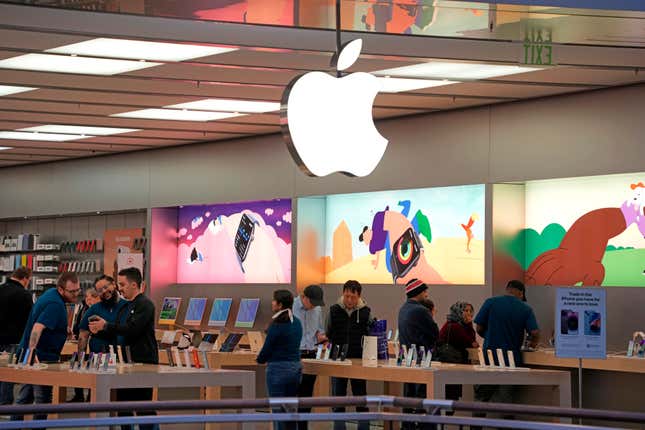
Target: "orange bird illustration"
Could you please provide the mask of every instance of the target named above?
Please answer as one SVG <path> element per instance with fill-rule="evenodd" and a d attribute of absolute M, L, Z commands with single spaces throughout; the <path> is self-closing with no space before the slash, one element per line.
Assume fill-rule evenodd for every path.
<path fill-rule="evenodd" d="M 466 253 L 471 253 L 470 245 L 472 238 L 473 240 L 474 235 L 472 231 L 472 227 L 475 221 L 478 217 L 476 213 L 473 213 L 470 217 L 467 223 L 468 224 L 460 224 L 463 229 L 465 230 L 467 238 L 466 249 Z"/>

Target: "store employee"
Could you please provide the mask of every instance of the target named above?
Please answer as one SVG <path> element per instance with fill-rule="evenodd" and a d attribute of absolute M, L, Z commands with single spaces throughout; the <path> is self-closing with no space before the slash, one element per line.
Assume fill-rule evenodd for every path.
<path fill-rule="evenodd" d="M 122 308 L 114 323 L 108 323 L 102 318 L 89 322 L 89 330 L 94 334 L 104 330 L 108 335 L 123 337 L 125 346 L 130 346 L 133 361 L 139 363 L 158 364 L 158 352 L 154 329 L 155 321 L 155 306 L 143 293 L 141 272 L 136 268 L 125 268 L 118 273 L 118 286 L 124 298 L 131 302 Z M 152 400 L 153 388 L 131 388 L 117 390 L 117 401 Z M 140 430 L 150 430 L 157 427 L 153 425 L 139 425 Z M 139 411 L 137 415 L 155 415 L 155 411 Z M 128 412 L 120 412 L 119 416 L 127 416 L 133 414 Z M 122 426 L 122 430 L 130 429 L 131 425 Z"/>

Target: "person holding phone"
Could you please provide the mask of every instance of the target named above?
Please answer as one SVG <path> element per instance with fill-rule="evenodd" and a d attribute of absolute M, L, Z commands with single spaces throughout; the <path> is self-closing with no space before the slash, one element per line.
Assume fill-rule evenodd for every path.
<path fill-rule="evenodd" d="M 95 353 L 103 353 L 109 351 L 109 346 L 117 347 L 117 335 L 104 331 L 100 331 L 96 333 L 90 333 L 90 322 L 101 318 L 109 323 L 115 323 L 117 317 L 124 306 L 127 306 L 128 302 L 120 297 L 117 289 L 115 281 L 111 276 L 106 275 L 102 275 L 95 280 L 94 287 L 99 295 L 100 300 L 89 308 L 81 320 L 79 327 L 78 353 L 85 352 L 89 344 L 89 351 Z"/>
<path fill-rule="evenodd" d="M 120 309 L 114 322 L 109 322 L 100 316 L 95 320 L 89 322 L 89 330 L 93 334 L 104 332 L 109 336 L 122 336 L 124 345 L 130 347 L 133 361 L 140 363 L 159 364 L 157 343 L 155 336 L 155 307 L 151 300 L 143 294 L 143 285 L 141 272 L 137 268 L 131 267 L 118 272 L 118 286 L 124 298 L 130 302 Z M 153 389 L 148 387 L 117 389 L 117 401 L 152 400 Z M 139 425 L 140 430 L 150 430 L 157 429 L 158 425 Z M 155 411 L 139 411 L 136 415 L 156 415 Z M 119 416 L 132 416 L 132 412 L 119 412 Z M 132 425 L 122 425 L 122 430 L 132 430 Z"/>

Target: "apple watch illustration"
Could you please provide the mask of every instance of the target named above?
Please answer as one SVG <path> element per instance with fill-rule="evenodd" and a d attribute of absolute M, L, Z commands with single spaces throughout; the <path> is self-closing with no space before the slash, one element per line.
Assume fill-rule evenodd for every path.
<path fill-rule="evenodd" d="M 393 281 L 396 284 L 397 279 L 405 276 L 410 270 L 416 266 L 419 261 L 421 254 L 421 250 L 423 247 L 417 234 L 412 228 L 408 228 L 394 243 L 392 247 L 392 253 L 390 257 Z"/>
<path fill-rule="evenodd" d="M 255 229 L 255 225 L 257 222 L 245 213 L 243 213 L 235 235 L 234 244 L 241 270 L 244 272 L 243 263 L 247 257 L 251 242 L 252 242 Z"/>

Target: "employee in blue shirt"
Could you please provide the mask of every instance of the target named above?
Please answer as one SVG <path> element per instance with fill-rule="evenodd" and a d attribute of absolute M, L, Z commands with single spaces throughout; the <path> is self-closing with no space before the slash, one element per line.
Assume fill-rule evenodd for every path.
<path fill-rule="evenodd" d="M 483 350 L 489 350 L 503 349 L 505 357 L 507 351 L 512 351 L 516 365 L 522 365 L 521 349 L 526 332 L 528 333 L 530 346 L 536 347 L 539 337 L 539 330 L 533 310 L 525 301 L 525 287 L 523 283 L 517 280 L 510 280 L 506 287 L 505 294 L 487 299 L 482 306 L 474 320 L 477 333 L 484 338 Z M 475 399 L 482 402 L 513 403 L 514 389 L 512 385 L 475 385 Z M 497 363 L 488 363 L 492 365 Z"/>
<path fill-rule="evenodd" d="M 299 296 L 295 298 L 293 306 L 293 314 L 301 322 L 303 329 L 303 335 L 300 344 L 300 354 L 301 358 L 315 358 L 317 345 L 326 341 L 324 322 L 322 308 L 324 306 L 323 291 L 321 287 L 317 285 L 308 285 Z M 298 392 L 298 397 L 312 397 L 316 378 L 316 374 L 302 374 Z M 308 421 L 298 421 L 298 430 L 307 430 L 308 426 Z M 300 408 L 298 412 L 305 413 L 310 412 L 312 408 Z"/>
<path fill-rule="evenodd" d="M 71 272 L 63 272 L 58 279 L 56 288 L 49 289 L 42 295 L 34 305 L 28 319 L 20 345 L 23 350 L 28 349 L 34 351 L 35 360 L 42 362 L 58 362 L 68 334 L 68 324 L 66 303 L 76 303 L 81 289 L 77 275 Z M 52 403 L 52 386 L 46 386 L 25 384 L 21 386 L 16 403 L 20 404 L 43 403 Z M 47 414 L 34 414 L 34 419 L 47 419 Z M 23 416 L 12 416 L 11 420 L 22 420 Z"/>

